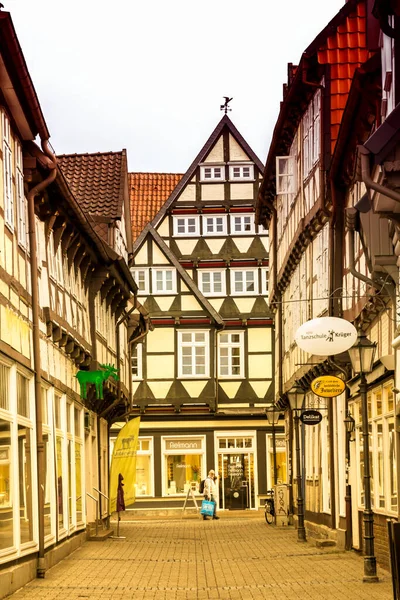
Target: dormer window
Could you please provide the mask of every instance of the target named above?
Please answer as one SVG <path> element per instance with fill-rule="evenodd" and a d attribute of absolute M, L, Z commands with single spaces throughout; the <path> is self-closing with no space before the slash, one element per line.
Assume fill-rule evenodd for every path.
<path fill-rule="evenodd" d="M 231 180 L 254 180 L 254 165 L 230 165 L 229 171 Z"/>
<path fill-rule="evenodd" d="M 225 179 L 224 174 L 224 166 L 221 165 L 217 166 L 200 166 L 200 175 L 201 181 L 222 181 Z"/>

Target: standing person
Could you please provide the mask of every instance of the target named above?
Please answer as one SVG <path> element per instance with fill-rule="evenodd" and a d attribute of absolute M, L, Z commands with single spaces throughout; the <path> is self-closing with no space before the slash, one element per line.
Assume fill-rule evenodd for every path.
<path fill-rule="evenodd" d="M 204 484 L 204 498 L 210 501 L 210 500 L 214 502 L 214 510 L 213 519 L 218 520 L 219 518 L 216 513 L 216 509 L 217 491 L 216 483 L 217 477 L 214 470 L 210 470 Z M 205 515 L 203 515 L 203 520 L 208 520 L 208 517 Z"/>

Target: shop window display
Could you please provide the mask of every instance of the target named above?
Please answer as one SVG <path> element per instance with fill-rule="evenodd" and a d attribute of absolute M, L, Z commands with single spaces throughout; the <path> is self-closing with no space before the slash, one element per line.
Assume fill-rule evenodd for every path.
<path fill-rule="evenodd" d="M 200 481 L 200 477 L 202 461 L 202 455 L 190 454 L 187 455 L 170 455 L 166 457 L 167 463 L 167 482 L 168 494 L 170 495 L 186 493 L 191 487 L 197 492 Z"/>

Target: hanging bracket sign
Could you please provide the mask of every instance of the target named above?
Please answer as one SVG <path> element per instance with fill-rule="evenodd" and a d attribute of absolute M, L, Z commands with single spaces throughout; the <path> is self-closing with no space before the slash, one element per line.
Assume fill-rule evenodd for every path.
<path fill-rule="evenodd" d="M 339 354 L 347 350 L 354 345 L 357 339 L 357 331 L 353 324 L 346 320 L 336 317 L 321 317 L 306 322 L 297 329 L 295 336 L 295 340 L 299 348 L 311 354 L 319 356 L 327 356 Z"/>
<path fill-rule="evenodd" d="M 303 424 L 310 425 L 316 425 L 320 423 L 322 419 L 322 415 L 319 411 L 315 410 L 306 410 L 301 413 L 300 418 Z"/>
<path fill-rule="evenodd" d="M 338 396 L 345 391 L 346 385 L 344 381 L 338 377 L 334 376 L 326 375 L 318 377 L 311 382 L 311 391 L 315 394 L 320 397 L 327 398 L 332 398 Z"/>

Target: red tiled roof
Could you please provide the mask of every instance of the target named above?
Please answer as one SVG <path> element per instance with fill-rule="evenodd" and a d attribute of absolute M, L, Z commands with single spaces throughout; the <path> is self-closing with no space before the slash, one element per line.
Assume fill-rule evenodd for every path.
<path fill-rule="evenodd" d="M 114 218 L 122 216 L 125 178 L 127 171 L 126 149 L 119 152 L 112 152 L 88 154 L 74 154 L 57 156 L 58 163 L 74 195 L 77 199 L 83 210 L 89 214 L 98 215 Z"/>
<path fill-rule="evenodd" d="M 366 5 L 361 1 L 354 8 L 354 12 L 348 15 L 332 34 L 326 38 L 326 42 L 318 48 L 318 60 L 320 64 L 329 64 L 331 76 L 331 149 L 333 154 L 343 114 L 355 70 L 369 58 L 370 54 L 366 46 Z"/>
<path fill-rule="evenodd" d="M 133 241 L 137 238 L 146 225 L 154 218 L 183 176 L 183 174 L 163 173 L 129 173 L 128 178 L 130 199 L 132 230 L 132 237 Z"/>

